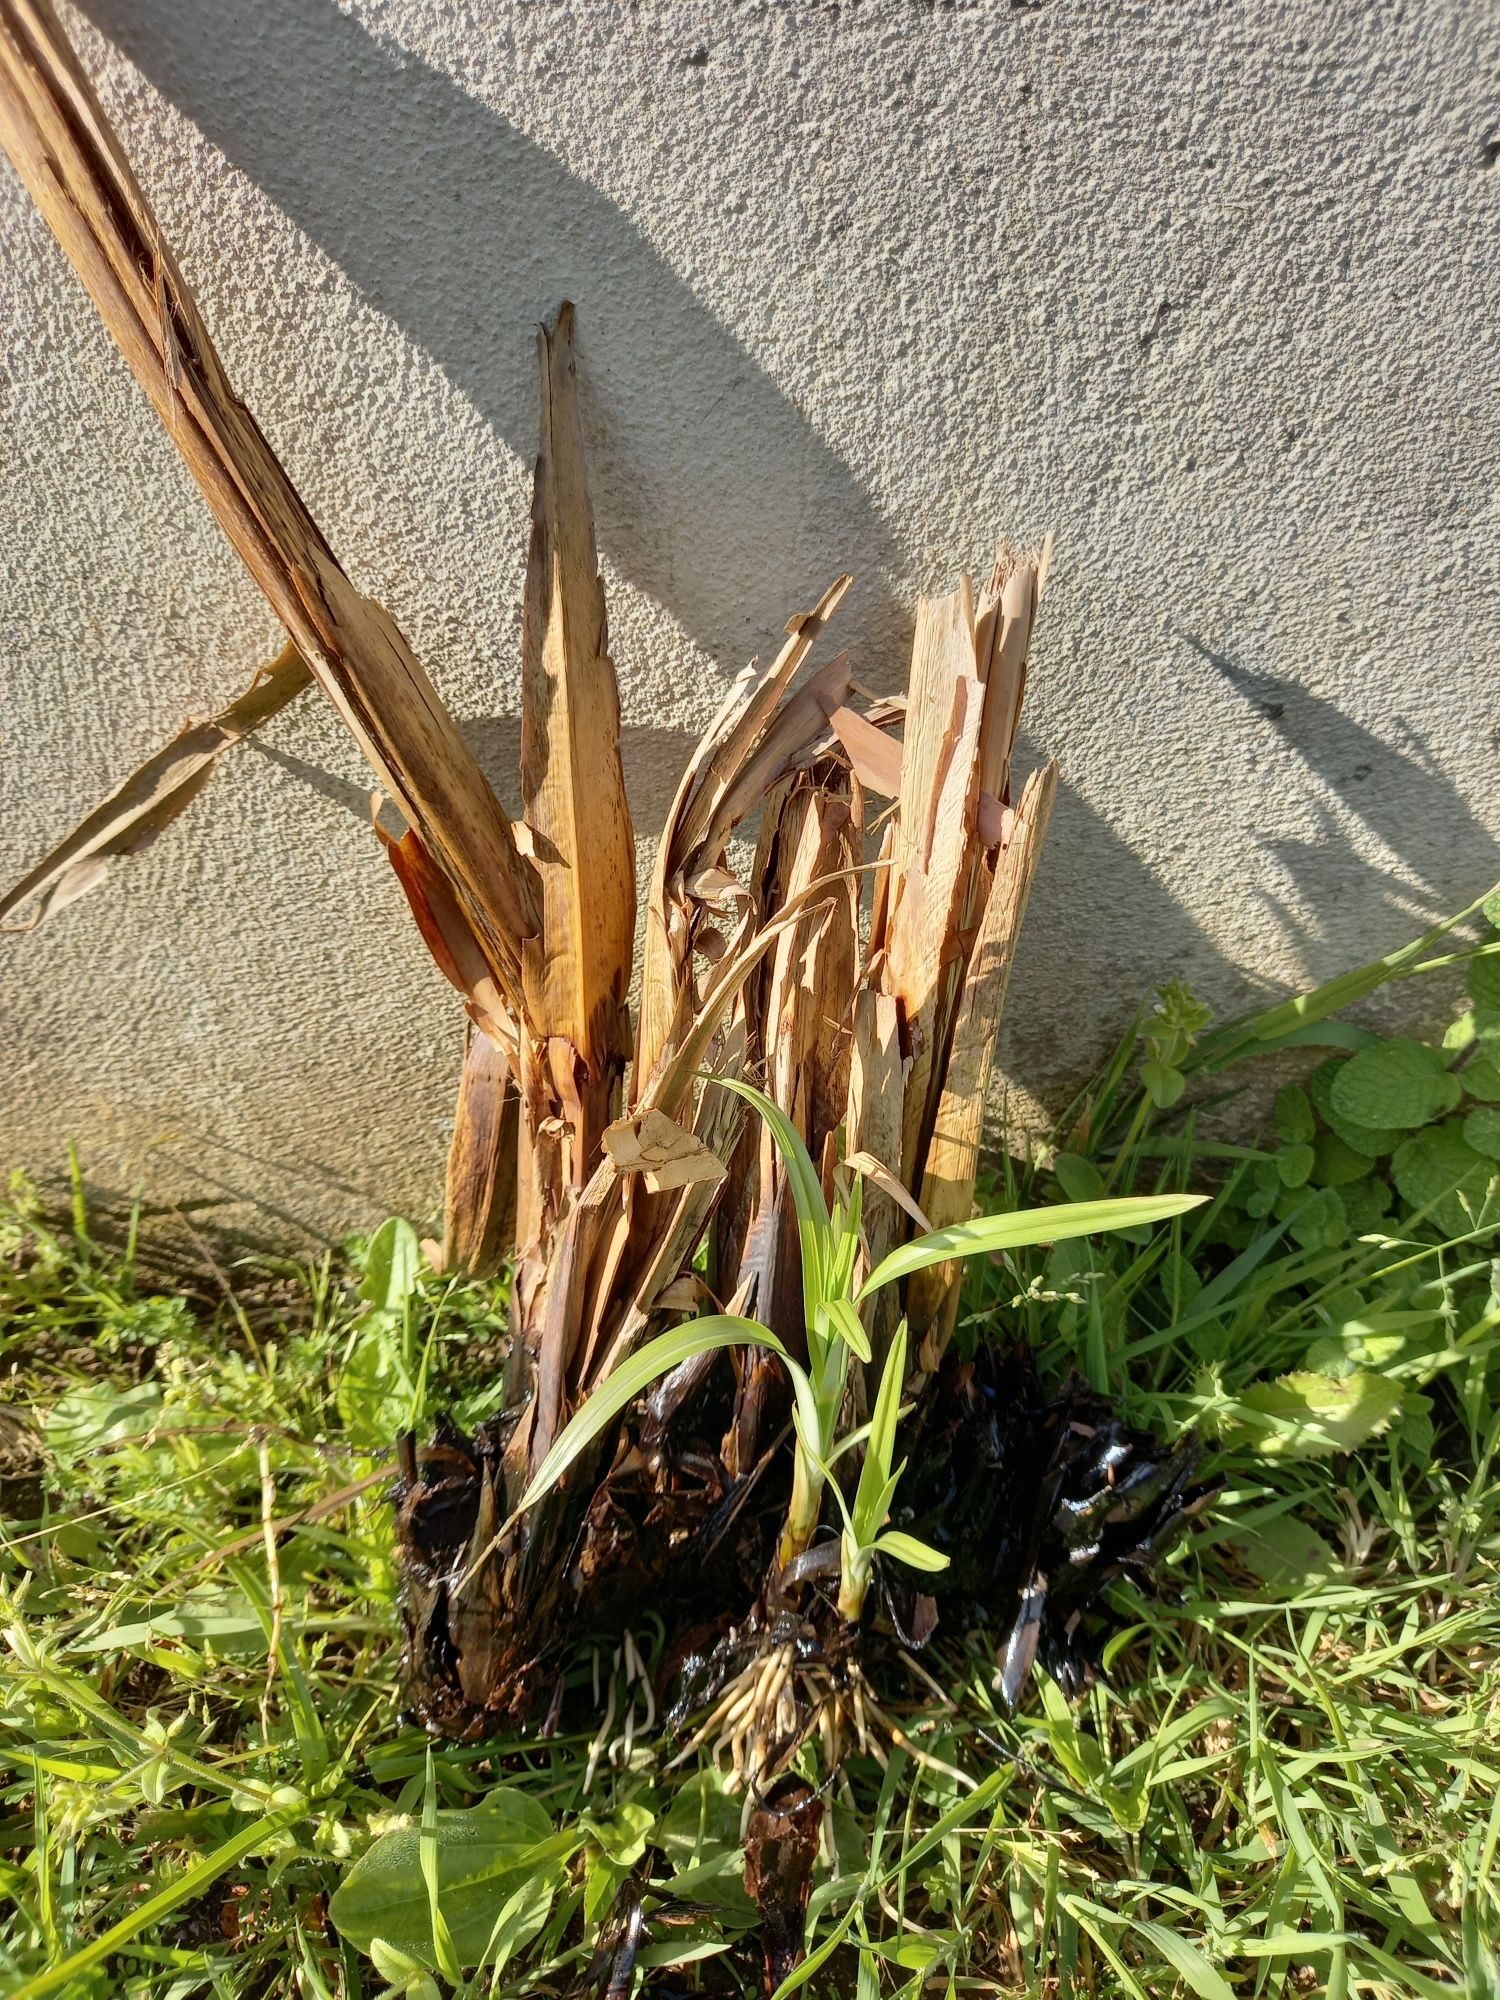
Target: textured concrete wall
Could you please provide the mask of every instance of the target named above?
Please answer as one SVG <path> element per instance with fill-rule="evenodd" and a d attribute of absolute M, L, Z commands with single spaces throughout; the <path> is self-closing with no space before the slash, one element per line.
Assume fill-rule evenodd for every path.
<path fill-rule="evenodd" d="M 1034 661 L 1027 753 L 1056 753 L 1066 777 L 1012 999 L 1009 1071 L 1044 1096 L 1089 1062 L 1153 980 L 1181 974 L 1219 1006 L 1385 949 L 1498 876 L 1496 239 L 1500 9 L 1469 0 L 989 1 L 960 5 L 489 4 L 444 0 L 93 0 L 69 20 L 241 388 L 357 582 L 389 603 L 513 803 L 519 584 L 535 420 L 531 325 L 562 294 L 579 302 L 597 498 L 637 808 L 654 832 L 682 757 L 732 672 L 845 565 L 860 579 L 840 624 L 871 683 L 897 679 L 916 593 L 984 562 L 995 531 L 1060 537 Z M 52 1169 L 71 1134 L 100 1180 L 195 1197 L 255 1193 L 326 1227 L 433 1200 L 460 1030 L 368 834 L 362 764 L 312 695 L 227 766 L 192 816 L 99 894 L 33 935 L 0 940 L 4 1159 Z M 5 377 L 1 875 L 8 880 L 183 718 L 238 690 L 278 636 L 9 170 L 0 173 Z"/>

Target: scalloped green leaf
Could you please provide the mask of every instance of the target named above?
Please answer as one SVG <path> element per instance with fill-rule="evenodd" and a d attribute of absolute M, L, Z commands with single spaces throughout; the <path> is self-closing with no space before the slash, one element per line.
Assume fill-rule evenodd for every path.
<path fill-rule="evenodd" d="M 1280 1139 L 1288 1146 L 1309 1142 L 1314 1138 L 1315 1124 L 1312 1105 L 1305 1090 L 1298 1084 L 1290 1083 L 1277 1092 L 1274 1111 L 1275 1128 Z"/>
<path fill-rule="evenodd" d="M 1393 1128 L 1408 1130 L 1426 1125 L 1454 1108 L 1461 1094 L 1459 1082 L 1448 1072 L 1442 1052 L 1409 1038 L 1393 1038 L 1354 1054 L 1332 1081 L 1330 1103 L 1339 1117 L 1365 1129 Z"/>
<path fill-rule="evenodd" d="M 1255 1449 L 1263 1456 L 1302 1459 L 1328 1456 L 1354 1449 L 1387 1426 L 1401 1407 L 1401 1385 L 1381 1375 L 1362 1370 L 1338 1379 L 1309 1371 L 1299 1371 L 1271 1381 L 1251 1384 L 1237 1398 L 1230 1420 L 1235 1427 L 1253 1432 Z"/>
<path fill-rule="evenodd" d="M 1349 1232 L 1346 1211 L 1338 1191 L 1328 1187 L 1312 1193 L 1304 1189 L 1284 1190 L 1273 1209 L 1277 1215 L 1288 1219 L 1288 1233 L 1301 1247 L 1314 1249 L 1331 1248 L 1345 1241 Z"/>
<path fill-rule="evenodd" d="M 1393 1201 L 1393 1192 L 1388 1182 L 1380 1178 L 1372 1177 L 1343 1187 L 1337 1191 L 1343 1204 L 1350 1236 L 1357 1237 L 1379 1231 L 1389 1216 Z"/>
<path fill-rule="evenodd" d="M 1473 1228 L 1490 1180 L 1496 1175 L 1495 1163 L 1479 1154 L 1466 1140 L 1463 1120 L 1453 1119 L 1415 1135 L 1396 1150 L 1392 1163 L 1393 1176 L 1404 1203 L 1416 1210 L 1429 1208 L 1428 1222 L 1446 1235 L 1461 1235 Z"/>
<path fill-rule="evenodd" d="M 1500 1107 L 1485 1105 L 1470 1111 L 1463 1122 L 1462 1135 L 1466 1143 L 1477 1153 L 1492 1161 L 1500 1161 Z"/>
<path fill-rule="evenodd" d="M 1500 1059 L 1490 1055 L 1482 1055 L 1466 1064 L 1459 1074 L 1459 1080 L 1466 1094 L 1487 1103 L 1500 1102 Z"/>
<path fill-rule="evenodd" d="M 1273 1159 L 1257 1162 L 1252 1170 L 1248 1188 L 1242 1201 L 1246 1213 L 1257 1219 L 1269 1216 L 1281 1190 L 1280 1174 L 1277 1162 Z"/>
<path fill-rule="evenodd" d="M 1368 1157 L 1349 1145 L 1332 1129 L 1320 1133 L 1314 1147 L 1314 1162 L 1310 1179 L 1317 1187 L 1342 1187 L 1364 1178 L 1369 1172 L 1371 1163 Z"/>
<path fill-rule="evenodd" d="M 1467 990 L 1476 1007 L 1489 1010 L 1500 1009 L 1500 953 L 1492 953 L 1469 960 L 1466 979 Z"/>
<path fill-rule="evenodd" d="M 1309 1091 L 1319 1114 L 1329 1128 L 1353 1150 L 1362 1154 L 1369 1161 L 1387 1157 L 1404 1136 L 1404 1131 L 1391 1127 L 1364 1127 L 1342 1116 L 1332 1102 L 1332 1086 L 1346 1064 L 1345 1058 L 1333 1058 L 1319 1066 L 1309 1079 Z"/>

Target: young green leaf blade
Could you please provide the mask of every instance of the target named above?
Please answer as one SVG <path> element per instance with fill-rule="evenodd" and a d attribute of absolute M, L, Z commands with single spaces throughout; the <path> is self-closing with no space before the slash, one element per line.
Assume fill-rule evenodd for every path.
<path fill-rule="evenodd" d="M 371 1237 L 366 1253 L 364 1275 L 358 1294 L 378 1312 L 400 1313 L 418 1285 L 422 1266 L 421 1252 L 417 1232 L 408 1220 L 392 1216 Z"/>
<path fill-rule="evenodd" d="M 873 1359 L 869 1338 L 852 1300 L 845 1296 L 836 1296 L 824 1302 L 823 1309 L 830 1325 L 861 1362 L 868 1364 Z"/>
<path fill-rule="evenodd" d="M 810 1303 L 828 1296 L 832 1225 L 818 1173 L 800 1134 L 781 1108 L 765 1093 L 741 1079 L 714 1077 L 710 1081 L 747 1101 L 762 1117 L 783 1160 L 798 1220 L 804 1275 L 804 1291 Z"/>
<path fill-rule="evenodd" d="M 423 1808 L 419 1836 L 420 1869 L 428 1898 L 428 1914 L 437 1971 L 451 1984 L 458 1984 L 463 1976 L 457 1961 L 452 1936 L 444 1913 L 439 1858 L 439 1823 L 435 1775 L 430 1744 L 426 1753 Z"/>
<path fill-rule="evenodd" d="M 870 1431 L 852 1512 L 852 1525 L 862 1545 L 872 1542 L 881 1525 L 895 1450 L 896 1434 L 907 1356 L 907 1332 L 904 1322 L 898 1327 L 888 1352 L 870 1424 Z"/>
<path fill-rule="evenodd" d="M 874 1545 L 877 1552 L 891 1557 L 910 1567 L 929 1573 L 936 1573 L 948 1568 L 950 1560 L 948 1556 L 916 1538 L 901 1531 L 892 1531 L 878 1537 Z"/>
<path fill-rule="evenodd" d="M 753 1320 L 730 1315 L 711 1315 L 678 1327 L 645 1344 L 600 1384 L 563 1428 L 523 1494 L 515 1512 L 518 1517 L 547 1491 L 638 1394 L 683 1362 L 713 1349 L 742 1345 L 764 1346 L 789 1361 L 784 1346 L 770 1329 Z"/>
<path fill-rule="evenodd" d="M 862 1301 L 884 1286 L 933 1265 L 955 1259 L 1112 1231 L 1168 1219 L 1200 1205 L 1209 1198 L 1196 1193 L 1139 1197 L 1124 1197 L 1017 1211 L 975 1219 L 932 1232 L 893 1250 L 868 1277 L 857 1298 Z"/>

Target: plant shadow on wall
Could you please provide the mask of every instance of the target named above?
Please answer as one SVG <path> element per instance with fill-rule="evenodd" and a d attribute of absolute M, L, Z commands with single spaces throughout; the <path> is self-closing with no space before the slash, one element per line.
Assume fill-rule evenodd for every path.
<path fill-rule="evenodd" d="M 584 334 L 589 464 L 600 543 L 626 578 L 667 609 L 724 670 L 736 670 L 797 604 L 814 599 L 841 560 L 857 561 L 862 589 L 840 638 L 868 658 L 903 659 L 906 617 L 885 585 L 896 562 L 891 533 L 860 482 L 774 381 L 610 199 L 440 71 L 371 32 L 328 0 L 262 0 L 248 8 L 210 0 L 85 0 L 89 17 L 200 130 L 345 272 L 361 294 L 436 362 L 523 462 L 534 455 L 535 395 L 531 329 L 562 296 L 575 300 Z M 191 266 L 234 253 L 232 244 L 199 241 Z M 686 66 L 682 88 L 697 88 L 701 70 Z"/>
<path fill-rule="evenodd" d="M 638 836 L 653 840 L 658 836 L 680 775 L 697 741 L 692 731 L 643 725 L 622 728 L 622 760 L 633 825 Z M 510 812 L 519 814 L 518 773 L 522 730 L 520 715 L 507 714 L 463 719 L 462 730 L 497 795 Z M 316 794 L 328 800 L 367 828 L 370 820 L 371 784 L 366 776 L 347 778 L 285 747 L 248 737 L 246 748 Z"/>
<path fill-rule="evenodd" d="M 893 596 L 889 579 L 910 565 L 856 475 L 623 212 L 499 115 L 421 59 L 377 38 L 326 0 L 271 0 L 253 9 L 224 9 L 218 0 L 86 0 L 92 21 L 416 343 L 435 358 L 512 450 L 529 460 L 535 443 L 532 325 L 564 293 L 579 305 L 590 477 L 601 544 L 620 573 L 666 608 L 727 673 L 772 642 L 789 610 L 813 599 L 842 564 L 857 572 L 837 633 L 871 686 L 899 683 L 910 648 L 910 610 Z M 1102 1052 L 1127 1006 L 1167 963 L 1217 1001 L 1240 1000 L 1245 988 L 1186 911 L 1077 791 L 1064 784 L 1057 811 L 1059 840 L 1037 883 L 1031 944 L 1017 973 L 1023 1003 L 1064 983 L 1077 934 L 1068 913 L 1090 908 L 1108 941 L 1097 962 L 1116 968 L 1067 1050 L 1067 1086 Z M 695 735 L 635 725 L 624 729 L 625 773 L 638 832 L 654 837 Z M 520 720 L 497 715 L 466 719 L 463 728 L 502 799 L 512 807 Z M 285 772 L 367 820 L 368 790 L 282 748 L 269 753 Z"/>
<path fill-rule="evenodd" d="M 1409 918 L 1415 898 L 1425 908 L 1456 905 L 1466 881 L 1500 876 L 1500 844 L 1453 781 L 1423 734 L 1402 714 L 1389 718 L 1394 741 L 1382 737 L 1301 682 L 1255 668 L 1189 630 L 1176 635 L 1254 713 L 1271 758 L 1289 749 L 1314 782 L 1305 791 L 1319 822 L 1316 836 L 1267 828 L 1260 838 L 1260 850 L 1296 892 L 1293 906 L 1263 883 L 1258 893 L 1301 944 L 1312 976 L 1325 977 L 1349 957 L 1348 940 L 1379 936 L 1398 915 Z M 1337 910 L 1343 935 L 1333 939 L 1309 932 L 1308 917 Z M 1345 814 L 1358 821 L 1365 837 L 1361 850 L 1350 840 Z M 1399 859 L 1407 879 L 1394 878 L 1377 849 Z"/>

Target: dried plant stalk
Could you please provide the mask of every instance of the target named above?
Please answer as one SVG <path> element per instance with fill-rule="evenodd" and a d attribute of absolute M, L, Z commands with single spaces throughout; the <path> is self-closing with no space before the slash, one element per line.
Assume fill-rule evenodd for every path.
<path fill-rule="evenodd" d="M 538 885 L 481 770 L 389 614 L 351 585 L 247 409 L 238 401 L 170 250 L 47 0 L 0 0 L 0 140 L 143 387 L 223 529 L 425 847 L 440 863 L 513 1012 L 520 1001 L 520 944 L 539 929 Z"/>
<path fill-rule="evenodd" d="M 984 693 L 975 652 L 972 589 L 966 577 L 948 597 L 919 603 L 903 748 L 900 793 L 889 887 L 890 912 L 884 985 L 900 1002 L 910 1066 L 904 1099 L 901 1177 L 913 1189 L 920 1185 L 922 1163 L 941 1076 L 941 1002 L 949 969 L 958 948 L 964 873 L 974 835 L 977 806 L 978 751 L 984 714 Z"/>
<path fill-rule="evenodd" d="M 222 754 L 277 714 L 313 682 L 311 672 L 294 645 L 289 643 L 272 663 L 260 670 L 246 692 L 209 721 L 191 722 L 147 760 L 0 899 L 0 920 L 32 899 L 39 905 L 27 924 L 5 928 L 33 930 L 104 882 L 112 861 L 143 850 L 203 792 Z"/>
<path fill-rule="evenodd" d="M 747 669 L 727 698 L 685 775 L 659 843 L 646 922 L 633 1094 L 636 1103 L 684 1031 L 691 1000 L 691 958 L 703 906 L 736 885 L 723 869 L 725 844 L 734 827 L 760 804 L 779 772 L 757 772 L 748 783 L 745 769 L 763 743 L 777 705 L 852 581 L 840 576 L 813 610 L 789 620 L 787 643 L 759 682 Z"/>
<path fill-rule="evenodd" d="M 1001 855 L 965 977 L 953 1045 L 921 1184 L 921 1205 L 935 1229 L 969 1219 L 996 1044 L 1011 966 L 1056 789 L 1057 767 L 1054 761 L 1030 776 L 1016 812 L 1013 835 Z M 922 1370 L 934 1373 L 954 1327 L 960 1276 L 956 1266 L 937 1266 L 916 1274 L 907 1286 L 908 1321 L 922 1338 L 919 1353 Z"/>
<path fill-rule="evenodd" d="M 850 1056 L 848 1015 L 858 960 L 858 887 L 855 873 L 863 831 L 855 816 L 847 771 L 840 761 L 786 781 L 780 798 L 769 811 L 757 871 L 759 895 L 769 914 L 786 907 L 819 879 L 838 878 L 839 887 L 816 912 L 785 932 L 770 958 L 762 986 L 755 994 L 754 1044 L 768 1089 L 817 1157 L 841 1121 L 847 1099 Z M 803 1345 L 800 1250 L 782 1162 L 764 1128 L 758 1130 L 755 1198 L 737 1275 L 730 1288 L 752 1283 L 747 1296 L 754 1310 L 798 1353 Z"/>
<path fill-rule="evenodd" d="M 471 1022 L 467 1034 L 446 1177 L 444 1239 L 440 1250 L 443 1268 L 482 1276 L 499 1272 L 514 1248 L 519 1101 L 506 1052 Z"/>
<path fill-rule="evenodd" d="M 600 1136 L 614 1113 L 631 1047 L 627 1005 L 635 930 L 635 857 L 620 754 L 620 717 L 583 455 L 570 305 L 565 305 L 540 334 L 541 444 L 535 475 L 532 537 L 526 584 L 523 646 L 524 697 L 521 766 L 525 816 L 541 886 L 542 931 L 525 945 L 526 1020 L 549 1086 L 539 1108 L 544 1116 L 554 1100 L 568 1113 L 567 1185 L 580 1187 L 597 1164 Z"/>

